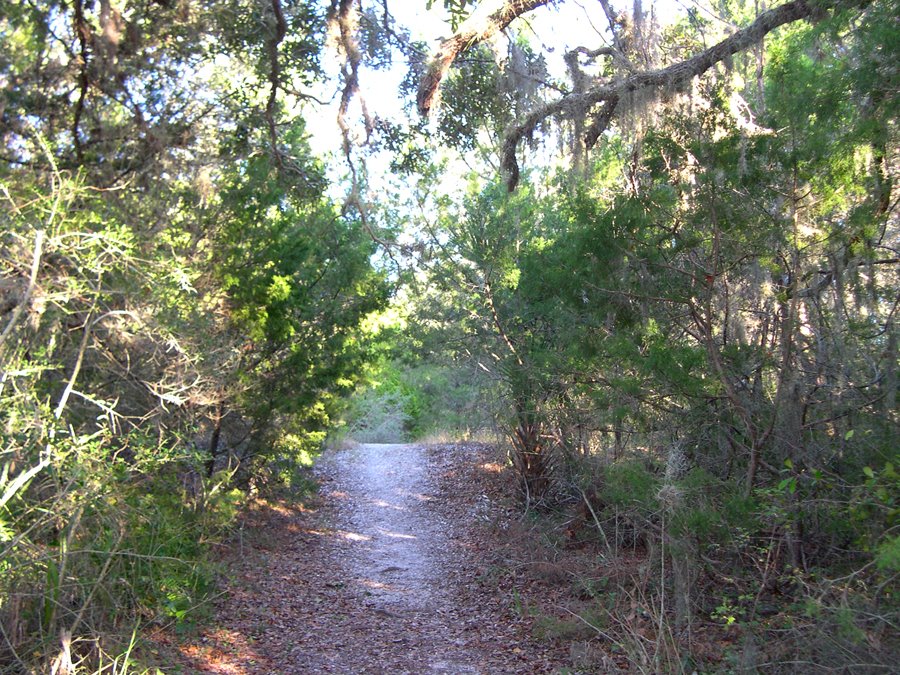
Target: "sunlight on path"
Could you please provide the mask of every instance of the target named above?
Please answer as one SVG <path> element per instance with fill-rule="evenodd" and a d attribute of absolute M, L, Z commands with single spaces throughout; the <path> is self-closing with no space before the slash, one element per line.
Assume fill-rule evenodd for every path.
<path fill-rule="evenodd" d="M 360 599 L 382 625 L 387 622 L 393 634 L 389 642 L 397 646 L 394 666 L 410 671 L 468 673 L 482 673 L 475 664 L 483 662 L 483 655 L 467 647 L 464 636 L 458 634 L 465 623 L 456 617 L 452 589 L 447 582 L 446 566 L 452 562 L 452 544 L 438 517 L 424 506 L 432 499 L 425 450 L 415 445 L 367 444 L 332 454 L 325 461 L 323 468 L 332 478 L 331 491 L 346 495 L 335 515 L 335 528 L 355 537 L 345 537 L 334 551 L 335 567 L 345 573 L 348 593 L 359 593 Z"/>
<path fill-rule="evenodd" d="M 183 672 L 237 675 L 373 674 L 410 675 L 445 673 L 482 675 L 555 672 L 555 656 L 522 633 L 521 616 L 512 614 L 496 586 L 481 582 L 490 566 L 487 548 L 473 546 L 479 503 L 477 448 L 461 445 L 440 449 L 408 445 L 363 445 L 326 454 L 315 469 L 321 488 L 310 509 L 262 501 L 249 511 L 230 565 L 231 586 L 216 608 L 215 622 L 180 648 Z"/>

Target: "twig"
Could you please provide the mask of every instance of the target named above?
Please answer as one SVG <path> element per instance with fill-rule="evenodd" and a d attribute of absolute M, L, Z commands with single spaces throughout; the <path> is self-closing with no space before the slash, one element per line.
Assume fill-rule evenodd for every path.
<path fill-rule="evenodd" d="M 28 285 L 24 295 L 19 303 L 16 307 L 6 327 L 0 335 L 0 359 L 3 355 L 3 345 L 28 305 L 34 290 L 39 269 L 42 255 L 45 233 L 43 229 L 35 231 L 35 241 L 33 249 L 32 263 L 30 272 Z"/>
<path fill-rule="evenodd" d="M 584 490 L 579 490 L 586 505 L 596 525 L 596 526 L 602 537 L 608 553 L 612 552 L 609 542 L 605 534 L 605 532 L 597 515 Z"/>
<path fill-rule="evenodd" d="M 26 483 L 38 473 L 50 464 L 50 454 L 45 454 L 38 464 L 19 474 L 7 488 L 0 499 L 0 508 L 2 508 L 23 486 Z"/>
<path fill-rule="evenodd" d="M 91 334 L 93 323 L 93 307 L 83 325 L 83 333 L 76 360 L 70 377 L 54 411 L 54 416 L 56 420 L 61 419 L 64 410 L 82 366 L 84 357 Z"/>

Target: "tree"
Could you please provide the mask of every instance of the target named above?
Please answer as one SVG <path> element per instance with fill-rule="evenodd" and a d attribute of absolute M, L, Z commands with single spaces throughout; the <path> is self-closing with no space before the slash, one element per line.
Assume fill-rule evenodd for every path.
<path fill-rule="evenodd" d="M 650 583 L 622 590 L 658 608 L 660 637 L 652 669 L 681 669 L 691 643 L 668 642 L 666 622 L 685 628 L 720 611 L 708 598 L 724 592 L 747 618 L 740 625 L 768 649 L 816 664 L 889 663 L 891 649 L 869 648 L 862 633 L 888 631 L 897 606 L 867 588 L 882 587 L 896 571 L 895 509 L 897 412 L 896 397 L 897 218 L 894 192 L 896 143 L 896 46 L 886 3 L 830 11 L 813 25 L 798 23 L 768 37 L 758 78 L 759 53 L 734 59 L 727 69 L 712 69 L 642 121 L 639 135 L 623 124 L 610 129 L 585 178 L 542 173 L 512 196 L 475 183 L 466 202 L 448 216 L 436 240 L 448 285 L 463 288 L 465 343 L 495 372 L 513 422 L 509 428 L 514 463 L 531 503 L 578 503 L 604 557 L 631 546 L 665 570 Z M 774 626 L 796 612 L 777 593 L 800 594 L 817 618 L 815 625 L 794 626 L 783 640 Z M 661 34 L 666 48 L 692 54 L 701 36 L 688 22 Z M 831 594 L 849 575 L 866 581 L 840 598 Z M 770 602 L 778 619 L 769 621 L 757 610 Z M 727 576 L 736 590 L 726 591 L 711 579 Z M 636 659 L 647 652 L 643 642 L 633 645 Z M 741 561 L 764 561 L 762 573 Z"/>
<path fill-rule="evenodd" d="M 74 654 L 99 668 L 109 655 L 87 648 L 84 638 L 132 628 L 140 617 L 181 620 L 213 585 L 206 544 L 233 518 L 240 495 L 233 486 L 290 478 L 300 460 L 319 450 L 337 395 L 350 389 L 367 349 L 359 324 L 387 300 L 385 277 L 370 262 L 375 247 L 362 226 L 327 198 L 323 166 L 310 152 L 300 109 L 301 88 L 316 78 L 325 21 L 313 4 L 131 2 L 128 7 L 104 0 L 98 3 L 2 3 L 0 76 L 8 85 L 0 96 L 0 193 L 4 202 L 0 243 L 0 608 L 0 660 L 25 671 Z"/>

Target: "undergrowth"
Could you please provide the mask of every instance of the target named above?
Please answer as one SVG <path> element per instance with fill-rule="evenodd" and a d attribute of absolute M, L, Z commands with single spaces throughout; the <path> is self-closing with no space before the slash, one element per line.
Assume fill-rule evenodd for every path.
<path fill-rule="evenodd" d="M 532 586 L 517 589 L 513 605 L 532 618 L 535 638 L 569 645 L 574 672 L 692 673 L 697 672 L 824 672 L 836 667 L 851 672 L 890 672 L 898 652 L 896 578 L 889 537 L 865 551 L 865 541 L 843 510 L 831 512 L 820 503 L 810 503 L 804 513 L 805 528 L 799 558 L 791 558 L 798 530 L 791 491 L 759 490 L 747 496 L 737 481 L 723 480 L 697 467 L 674 479 L 667 477 L 662 462 L 645 455 L 607 464 L 591 463 L 589 471 L 566 487 L 558 485 L 557 500 L 532 509 L 504 529 L 501 540 L 511 549 L 512 569 L 525 570 Z M 817 536 L 846 536 L 854 534 L 844 549 L 819 547 Z M 867 490 L 873 500 L 879 499 L 876 486 L 888 478 L 873 471 Z"/>
<path fill-rule="evenodd" d="M 142 632 L 169 624 L 183 631 L 202 614 L 203 606 L 215 588 L 216 568 L 209 556 L 210 546 L 227 532 L 244 500 L 243 492 L 227 487 L 227 475 L 203 481 L 189 457 L 173 458 L 137 472 L 134 464 L 118 456 L 91 456 L 87 448 L 73 449 L 66 462 L 53 463 L 46 475 L 7 501 L 2 518 L 7 532 L 20 532 L 17 536 L 5 537 L 0 547 L 0 626 L 3 632 L 0 653 L 4 673 L 43 672 L 127 672 L 133 665 L 132 654 Z"/>

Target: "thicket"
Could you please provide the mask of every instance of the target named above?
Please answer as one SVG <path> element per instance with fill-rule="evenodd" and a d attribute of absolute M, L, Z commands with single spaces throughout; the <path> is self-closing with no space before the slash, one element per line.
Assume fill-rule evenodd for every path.
<path fill-rule="evenodd" d="M 303 3 L 290 7 L 281 18 L 291 35 L 279 37 L 271 29 L 276 17 L 239 2 L 202 4 L 141 2 L 122 6 L 77 2 L 0 3 L 0 135 L 0 484 L 0 672 L 126 672 L 142 632 L 189 621 L 216 587 L 209 545 L 221 537 L 250 489 L 295 482 L 300 468 L 319 450 L 339 395 L 351 391 L 368 349 L 361 320 L 384 305 L 389 290 L 383 274 L 371 265 L 375 245 L 358 221 L 327 197 L 324 167 L 309 151 L 303 120 L 280 89 L 289 78 L 296 85 L 316 78 L 325 17 Z"/>
<path fill-rule="evenodd" d="M 694 12 L 660 33 L 636 6 L 631 19 L 606 7 L 611 46 L 570 52 L 567 81 L 556 81 L 526 35 L 510 36 L 506 51 L 477 37 L 446 45 L 453 58 L 473 47 L 448 75 L 392 24 L 386 10 L 356 11 L 365 3 L 331 2 L 335 44 L 345 59 L 340 114 L 351 185 L 346 205 L 333 203 L 324 164 L 310 153 L 302 111 L 304 88 L 325 78 L 319 59 L 327 23 L 317 3 L 74 2 L 0 0 L 0 199 L 0 659 L 6 671 L 124 669 L 141 626 L 185 620 L 213 588 L 207 546 L 227 527 L 248 488 L 296 482 L 330 430 L 378 442 L 422 438 L 445 430 L 465 436 L 494 422 L 505 432 L 525 503 L 536 513 L 568 508 L 569 533 L 593 545 L 608 588 L 584 591 L 597 604 L 586 623 L 628 651 L 633 667 L 650 673 L 703 670 L 695 630 L 714 623 L 744 647 L 733 668 L 889 670 L 895 660 L 900 537 L 897 520 L 897 109 L 898 31 L 889 2 L 785 3 L 781 30 L 686 79 L 635 93 L 614 87 L 704 51 L 718 30 L 706 14 Z M 516 170 L 505 184 L 473 174 L 460 200 L 449 194 L 425 125 L 362 120 L 371 147 L 393 153 L 393 170 L 408 181 L 394 204 L 367 205 L 366 174 L 349 127 L 363 60 L 385 67 L 403 49 L 412 69 L 402 92 L 445 80 L 436 138 L 478 164 Z M 518 175 L 517 151 L 546 132 L 573 168 Z M 722 2 L 716 12 L 737 27 L 759 21 L 748 2 Z M 405 320 L 377 329 L 393 283 L 409 289 L 396 298 Z M 374 265 L 377 244 L 415 270 Z M 588 90 L 607 92 L 594 108 L 576 101 Z M 458 21 L 472 3 L 445 3 Z"/>
<path fill-rule="evenodd" d="M 596 599 L 605 609 L 595 631 L 627 649 L 635 667 L 646 672 L 689 672 L 705 664 L 693 650 L 698 625 L 716 623 L 740 641 L 732 667 L 791 672 L 829 668 L 888 670 L 896 659 L 898 528 L 897 380 L 898 232 L 896 197 L 897 40 L 890 8 L 876 2 L 864 10 L 840 11 L 813 26 L 793 27 L 766 41 L 765 52 L 746 54 L 667 97 L 665 105 L 639 99 L 583 173 L 535 174 L 512 195 L 503 186 L 474 183 L 462 205 L 445 205 L 439 244 L 446 265 L 432 265 L 431 280 L 446 293 L 445 316 L 466 316 L 463 324 L 439 329 L 468 336 L 502 394 L 500 414 L 524 499 L 534 509 L 570 508 L 570 529 L 595 542 L 603 571 L 623 567 L 616 587 Z M 658 43 L 671 54 L 695 52 L 702 37 L 688 20 L 660 34 Z M 624 563 L 636 554 L 646 563 L 636 570 Z"/>

